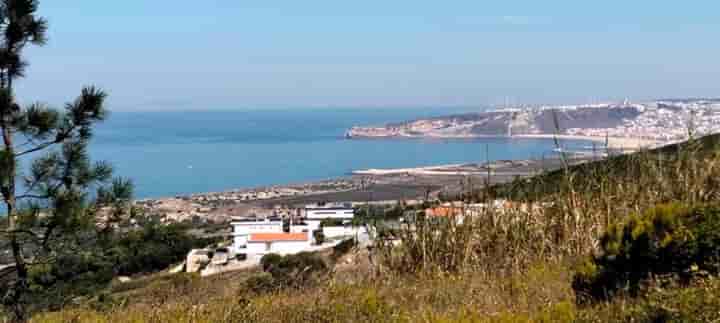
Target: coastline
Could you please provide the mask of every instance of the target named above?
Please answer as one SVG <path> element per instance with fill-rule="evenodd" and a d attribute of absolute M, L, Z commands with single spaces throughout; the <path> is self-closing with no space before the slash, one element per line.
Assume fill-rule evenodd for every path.
<path fill-rule="evenodd" d="M 261 187 L 234 189 L 229 191 L 198 193 L 161 198 L 152 198 L 134 201 L 136 205 L 151 213 L 160 215 L 163 222 L 204 221 L 216 223 L 223 223 L 235 217 L 250 214 L 257 216 L 268 216 L 286 212 L 289 208 L 302 206 L 314 203 L 336 203 L 340 202 L 361 203 L 380 202 L 393 204 L 401 201 L 414 200 L 429 196 L 437 196 L 442 193 L 456 193 L 462 191 L 463 187 L 459 180 L 471 178 L 478 183 L 484 183 L 491 180 L 493 184 L 506 182 L 521 177 L 533 176 L 562 166 L 558 159 L 514 159 L 512 160 L 498 160 L 487 163 L 482 161 L 459 164 L 444 164 L 388 169 L 357 169 L 346 175 L 334 178 L 297 184 L 280 184 Z M 662 146 L 663 142 L 652 140 L 622 137 L 610 137 L 542 134 L 528 134 L 511 136 L 486 136 L 478 135 L 458 137 L 441 137 L 445 139 L 498 138 L 511 139 L 547 139 L 575 140 L 600 143 L 603 147 L 607 139 L 608 148 L 625 153 Z M 572 163 L 580 163 L 595 159 L 595 157 L 578 155 L 573 158 Z M 435 136 L 414 137 L 396 136 L 383 138 L 415 138 L 442 139 Z"/>
<path fill-rule="evenodd" d="M 488 182 L 492 184 L 503 183 L 521 177 L 532 176 L 561 167 L 560 159 L 518 159 L 516 160 L 498 160 L 488 163 L 484 162 L 390 169 L 377 169 L 357 170 L 351 175 L 341 179 L 304 184 L 300 187 L 289 185 L 277 185 L 270 188 L 239 190 L 211 193 L 197 193 L 192 195 L 150 199 L 135 201 L 135 205 L 150 213 L 159 215 L 162 222 L 205 221 L 216 223 L 223 223 L 237 216 L 268 216 L 287 213 L 290 209 L 316 203 L 372 203 L 395 204 L 401 201 L 411 201 L 436 196 L 442 193 L 451 194 L 464 190 L 463 180 L 470 180 L 479 184 Z M 585 157 L 573 157 L 572 163 L 584 162 L 592 159 Z"/>
<path fill-rule="evenodd" d="M 526 134 L 522 135 L 514 135 L 508 138 L 522 138 L 545 139 L 554 139 L 554 138 L 566 140 L 583 140 L 597 142 L 604 144 L 607 141 L 608 148 L 613 149 L 634 151 L 632 150 L 650 149 L 658 147 L 668 143 L 667 142 L 649 139 L 626 137 L 605 137 L 593 136 L 571 135 L 536 134 Z"/>
<path fill-rule="evenodd" d="M 364 183 L 356 177 L 397 176 L 425 176 L 429 177 L 446 176 L 469 176 L 486 174 L 488 170 L 468 167 L 471 163 L 463 164 L 439 164 L 414 167 L 358 169 L 352 170 L 345 175 L 316 181 L 289 183 L 281 183 L 265 186 L 235 188 L 223 191 L 197 192 L 172 196 L 154 197 L 140 199 L 136 202 L 146 202 L 180 198 L 193 199 L 215 199 L 219 196 L 234 195 L 228 200 L 237 200 L 247 202 L 262 200 L 270 200 L 278 198 L 306 196 L 318 194 L 335 193 L 357 190 Z M 350 139 L 411 139 L 473 139 L 490 138 L 515 139 L 548 139 L 573 140 L 595 142 L 604 145 L 606 141 L 606 137 L 573 135 L 533 134 L 523 134 L 510 136 L 494 135 L 416 136 L 354 137 Z M 608 137 L 607 142 L 610 149 L 619 150 L 627 153 L 643 149 L 652 149 L 669 143 L 655 140 L 625 137 Z M 526 163 L 530 160 L 523 159 L 511 160 L 517 163 Z M 243 195 L 242 199 L 237 195 Z"/>
<path fill-rule="evenodd" d="M 633 151 L 656 148 L 671 143 L 664 141 L 631 137 L 614 137 L 594 136 L 572 135 L 538 134 L 521 134 L 509 136 L 499 135 L 456 134 L 450 135 L 433 134 L 413 135 L 404 134 L 400 135 L 372 136 L 345 136 L 349 139 L 376 139 L 380 140 L 389 139 L 475 139 L 483 138 L 528 139 L 554 139 L 569 140 L 590 141 L 605 144 L 607 139 L 608 148 L 618 150 L 629 151 Z"/>

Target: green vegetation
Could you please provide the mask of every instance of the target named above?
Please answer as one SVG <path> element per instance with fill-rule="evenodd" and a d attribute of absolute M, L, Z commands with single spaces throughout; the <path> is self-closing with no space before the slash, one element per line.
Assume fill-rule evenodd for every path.
<path fill-rule="evenodd" d="M 367 225 L 377 230 L 377 243 L 366 249 L 349 240 L 324 253 L 302 253 L 287 256 L 267 255 L 261 260 L 262 271 L 252 270 L 204 279 L 191 274 L 160 274 L 156 272 L 182 259 L 190 248 L 211 242 L 189 237 L 182 226 L 166 226 L 145 219 L 131 208 L 132 186 L 129 180 L 111 179 L 112 169 L 107 163 L 92 163 L 86 150 L 95 125 L 106 118 L 105 92 L 89 86 L 61 112 L 36 104 L 21 108 L 14 97 L 13 82 L 23 76 L 26 63 L 21 55 L 26 45 L 45 43 L 46 21 L 36 15 L 38 4 L 36 0 L 0 0 L 0 123 L 0 194 L 8 216 L 0 225 L 0 246 L 7 246 L 17 267 L 0 281 L 1 318 L 25 322 L 34 313 L 33 322 L 477 322 L 555 321 L 608 322 L 717 321 L 720 317 L 720 205 L 720 134 L 659 149 L 573 166 L 489 188 L 468 188 L 457 200 L 489 206 L 439 220 L 418 214 L 406 224 L 399 221 L 410 210 L 401 203 L 390 208 L 369 206 L 358 209 L 355 225 Z M 128 282 L 112 281 L 118 275 L 148 274 Z M 16 183 L 25 179 L 26 192 L 17 192 Z M 505 208 L 493 208 L 498 199 L 506 199 Z"/>
<path fill-rule="evenodd" d="M 35 322 L 66 322 L 158 321 L 179 322 L 517 322 L 661 322 L 665 321 L 708 322 L 720 319 L 720 280 L 717 276 L 720 228 L 719 185 L 720 155 L 706 143 L 715 141 L 715 136 L 661 151 L 645 152 L 583 167 L 575 166 L 542 177 L 554 185 L 517 188 L 519 192 L 506 191 L 513 185 L 465 194 L 480 202 L 492 202 L 496 197 L 516 196 L 504 209 L 485 208 L 463 218 L 452 217 L 439 221 L 421 216 L 391 230 L 371 249 L 355 248 L 354 241 L 344 242 L 325 254 L 304 254 L 293 256 L 268 255 L 262 259 L 262 272 L 244 272 L 241 277 L 180 281 L 172 293 L 145 286 L 132 291 L 143 300 L 130 300 L 107 307 L 82 305 L 36 316 Z"/>
<path fill-rule="evenodd" d="M 113 260 L 116 274 L 128 276 L 140 273 L 148 273 L 166 269 L 171 265 L 183 260 L 191 249 L 203 247 L 213 244 L 216 239 L 202 239 L 191 236 L 185 233 L 186 227 L 178 224 L 171 224 L 167 225 L 156 223 L 148 223 L 138 230 L 134 230 L 107 242 L 108 252 L 102 256 Z"/>
<path fill-rule="evenodd" d="M 263 292 L 267 292 L 289 288 L 305 288 L 311 286 L 320 280 L 328 272 L 328 266 L 324 259 L 317 253 L 306 252 L 302 252 L 297 254 L 282 256 L 275 254 L 268 254 L 262 257 L 260 262 L 263 272 L 249 278 L 246 283 L 249 290 L 259 293 Z"/>
<path fill-rule="evenodd" d="M 96 239 L 93 247 L 86 246 L 82 252 L 63 254 L 54 261 L 44 265 L 33 266 L 29 274 L 29 290 L 25 298 L 31 306 L 27 309 L 32 312 L 50 309 L 59 309 L 72 299 L 79 297 L 91 297 L 99 294 L 108 287 L 114 277 L 151 273 L 162 270 L 183 260 L 191 248 L 205 247 L 214 241 L 195 238 L 186 234 L 183 225 L 163 225 L 147 221 L 141 228 L 128 231 L 127 233 L 114 233 L 101 239 Z"/>
<path fill-rule="evenodd" d="M 357 242 L 353 237 L 352 239 L 348 239 L 344 240 L 338 244 L 333 247 L 333 251 L 331 256 L 331 260 L 336 261 L 343 256 L 347 254 L 357 246 Z"/>
<path fill-rule="evenodd" d="M 355 217 L 352 224 L 358 226 L 369 224 L 373 225 L 387 221 L 396 221 L 402 218 L 406 209 L 403 205 L 399 204 L 390 207 L 383 205 L 374 205 L 370 204 L 355 209 Z"/>
<path fill-rule="evenodd" d="M 340 219 L 325 219 L 320 222 L 320 226 L 321 228 L 325 227 L 340 226 L 344 226 L 344 220 Z"/>
<path fill-rule="evenodd" d="M 600 239 L 601 255 L 583 263 L 576 276 L 573 285 L 580 299 L 604 299 L 622 290 L 636 296 L 640 291 L 641 285 L 659 277 L 686 282 L 698 275 L 717 275 L 720 264 L 720 207 L 706 206 L 690 208 L 674 203 L 655 207 L 638 216 L 631 217 L 624 223 L 611 225 Z"/>
<path fill-rule="evenodd" d="M 693 197 L 692 193 L 716 194 L 720 183 L 717 178 L 706 178 L 711 182 L 705 183 L 693 180 L 695 176 L 717 171 L 716 161 L 720 142 L 720 134 L 715 134 L 677 144 L 673 144 L 656 149 L 632 154 L 613 156 L 602 160 L 568 166 L 558 170 L 552 171 L 527 179 L 518 179 L 510 183 L 495 185 L 489 190 L 478 191 L 475 195 L 476 200 L 491 197 L 504 197 L 516 200 L 538 200 L 554 194 L 561 194 L 571 188 L 604 195 L 602 184 L 619 183 L 626 185 L 642 185 L 644 181 L 657 182 L 683 181 L 684 185 L 663 187 L 668 192 L 658 192 L 662 194 L 673 193 L 675 198 Z M 685 185 L 706 185 L 713 190 L 706 192 L 698 191 Z"/>
<path fill-rule="evenodd" d="M 322 229 L 318 229 L 313 231 L 313 237 L 315 241 L 315 243 L 319 245 L 324 243 L 326 239 L 324 233 Z"/>
<path fill-rule="evenodd" d="M 29 45 L 41 46 L 46 43 L 47 21 L 37 15 L 38 0 L 2 0 L 0 4 L 0 105 L 0 198 L 9 221 L 0 230 L 0 245 L 9 247 L 15 270 L 12 276 L 0 288 L 0 302 L 14 321 L 25 321 L 37 287 L 53 281 L 45 275 L 54 266 L 67 266 L 95 271 L 99 263 L 87 260 L 87 232 L 95 230 L 99 222 L 109 223 L 125 212 L 132 193 L 132 184 L 126 180 L 116 180 L 111 183 L 112 167 L 105 162 L 91 162 L 87 149 L 95 125 L 106 118 L 105 100 L 107 96 L 105 92 L 95 87 L 85 87 L 76 99 L 65 105 L 64 110 L 53 109 L 39 103 L 20 106 L 14 92 L 14 82 L 24 77 L 28 64 L 22 53 Z M 98 269 L 89 279 L 108 276 L 107 272 Z M 94 200 L 90 199 L 90 189 L 100 187 Z M 42 285 L 33 285 L 32 277 L 42 277 L 37 279 Z M 65 275 L 65 268 L 59 268 L 55 273 Z M 97 220 L 104 215 L 105 221 Z"/>

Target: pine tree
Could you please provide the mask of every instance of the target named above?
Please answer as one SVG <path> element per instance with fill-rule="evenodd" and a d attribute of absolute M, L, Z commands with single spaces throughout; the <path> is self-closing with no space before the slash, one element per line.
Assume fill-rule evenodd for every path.
<path fill-rule="evenodd" d="M 22 108 L 16 101 L 13 89 L 14 81 L 23 77 L 27 63 L 23 58 L 23 50 L 30 45 L 42 46 L 46 41 L 47 21 L 37 16 L 38 0 L 0 0 L 0 127 L 2 138 L 0 149 L 0 196 L 5 208 L 6 228 L 0 228 L 0 242 L 7 241 L 14 261 L 14 274 L 8 287 L 0 292 L 2 303 L 14 320 L 21 322 L 27 320 L 28 283 L 29 273 L 33 266 L 47 265 L 64 252 L 76 252 L 78 232 L 97 226 L 97 210 L 100 205 L 129 200 L 132 191 L 129 181 L 115 181 L 111 187 L 99 190 L 96 201 L 90 201 L 89 188 L 101 186 L 111 178 L 112 167 L 104 162 L 91 163 L 87 149 L 94 125 L 107 117 L 105 106 L 106 93 L 94 87 L 83 88 L 80 96 L 60 111 L 37 103 Z"/>

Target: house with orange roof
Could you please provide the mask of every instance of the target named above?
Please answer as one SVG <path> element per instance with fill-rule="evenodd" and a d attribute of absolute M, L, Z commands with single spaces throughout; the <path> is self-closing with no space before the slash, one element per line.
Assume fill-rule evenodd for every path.
<path fill-rule="evenodd" d="M 425 215 L 429 217 L 442 217 L 442 218 L 446 217 L 459 216 L 463 215 L 464 211 L 462 207 L 446 206 L 439 206 L 437 207 L 425 209 Z"/>
<path fill-rule="evenodd" d="M 252 254 L 261 255 L 270 253 L 274 253 L 282 255 L 298 253 L 311 247 L 312 240 L 309 232 L 296 232 L 292 233 L 280 232 L 274 232 L 272 233 L 251 233 L 247 241 L 246 248 L 248 254 Z"/>
<path fill-rule="evenodd" d="M 269 219 L 237 219 L 230 223 L 233 228 L 233 248 L 235 252 L 239 253 L 243 252 L 246 247 L 251 234 L 256 233 L 283 233 L 283 222 L 281 218 Z"/>

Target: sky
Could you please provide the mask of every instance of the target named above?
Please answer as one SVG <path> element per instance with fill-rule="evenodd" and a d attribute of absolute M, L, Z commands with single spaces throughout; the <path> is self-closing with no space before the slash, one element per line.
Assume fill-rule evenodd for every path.
<path fill-rule="evenodd" d="M 17 94 L 22 102 L 39 101 L 59 106 L 75 97 L 83 85 L 95 84 L 110 92 L 110 109 L 118 111 L 146 110 L 229 109 L 251 107 L 367 107 L 479 106 L 506 103 L 582 103 L 621 99 L 642 100 L 667 97 L 715 97 L 720 93 L 720 41 L 720 1 L 613 0 L 597 1 L 494 1 L 460 0 L 436 1 L 374 0 L 352 1 L 311 0 L 259 1 L 229 0 L 134 0 L 112 1 L 82 0 L 40 0 L 40 14 L 50 21 L 48 45 L 28 48 L 25 53 L 31 64 L 26 78 L 18 83 Z"/>

